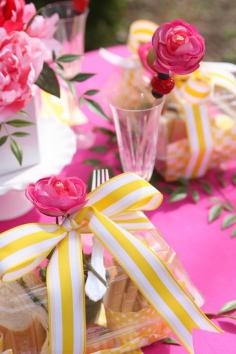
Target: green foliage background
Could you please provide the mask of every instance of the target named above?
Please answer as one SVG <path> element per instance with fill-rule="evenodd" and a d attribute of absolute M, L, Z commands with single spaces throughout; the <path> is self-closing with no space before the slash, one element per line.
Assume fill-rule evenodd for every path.
<path fill-rule="evenodd" d="M 90 0 L 90 6 L 89 4 L 90 11 L 89 13 L 86 31 L 86 49 L 90 50 L 104 46 L 108 46 L 113 45 L 116 43 L 123 42 L 119 35 L 120 31 L 122 27 L 122 21 L 127 5 L 127 0 Z M 26 2 L 34 2 L 37 8 L 39 8 L 49 3 L 56 2 L 52 0 L 30 0 Z"/>
<path fill-rule="evenodd" d="M 102 46 L 114 45 L 121 42 L 125 42 L 130 24 L 134 20 L 143 18 L 152 20 L 158 23 L 172 20 L 176 18 L 181 18 L 195 25 L 204 36 L 206 40 L 206 59 L 211 60 L 217 60 L 230 61 L 236 63 L 236 28 L 235 24 L 236 12 L 236 5 L 235 0 L 90 0 L 90 11 L 86 34 L 86 45 L 87 49 L 93 49 Z M 53 0 L 26 0 L 29 1 L 34 1 L 38 7 L 43 6 L 47 2 L 53 2 Z"/>

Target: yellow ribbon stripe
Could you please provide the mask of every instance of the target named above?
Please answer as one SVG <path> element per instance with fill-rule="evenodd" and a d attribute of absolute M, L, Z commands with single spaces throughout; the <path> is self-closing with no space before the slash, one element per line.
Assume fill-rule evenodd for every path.
<path fill-rule="evenodd" d="M 214 145 L 211 130 L 207 108 L 207 102 L 210 98 L 214 86 L 222 87 L 235 94 L 236 92 L 236 80 L 232 73 L 223 70 L 219 65 L 219 73 L 216 69 L 217 63 L 212 67 L 207 63 L 202 63 L 201 68 L 192 74 L 188 76 L 183 80 L 180 76 L 176 76 L 177 83 L 175 93 L 177 98 L 182 105 L 185 111 L 185 116 L 191 155 L 185 170 L 184 176 L 188 178 L 200 177 L 205 174 L 210 164 Z"/>
<path fill-rule="evenodd" d="M 142 294 L 158 313 L 162 316 L 190 353 L 194 353 L 192 341 L 192 329 L 197 328 L 216 332 L 220 331 L 201 311 L 193 302 L 160 258 L 150 249 L 128 231 L 132 226 L 145 225 L 149 228 L 151 224 L 140 210 L 154 210 L 159 206 L 162 200 L 162 195 L 147 182 L 134 174 L 128 173 L 114 178 L 104 184 L 88 196 L 88 201 L 85 207 L 64 222 L 63 226 L 36 224 L 31 224 L 20 226 L 2 234 L 0 238 L 0 274 L 3 280 L 8 280 L 7 275 L 12 272 L 19 277 L 28 269 L 32 269 L 34 262 L 38 265 L 39 260 L 54 249 L 47 271 L 47 279 L 49 314 L 50 342 L 50 354 L 86 354 L 86 328 L 82 249 L 80 236 L 81 228 L 86 221 L 87 227 L 119 263 L 134 282 Z"/>
<path fill-rule="evenodd" d="M 208 168 L 211 158 L 213 147 L 213 140 L 211 135 L 210 124 L 206 105 L 192 105 L 186 103 L 184 107 L 186 114 L 186 123 L 189 141 L 191 153 L 190 159 L 186 167 L 185 174 L 186 178 L 195 177 L 199 177 L 204 175 Z"/>
<path fill-rule="evenodd" d="M 151 42 L 152 38 L 152 37 L 158 26 L 157 24 L 151 21 L 145 20 L 137 20 L 132 23 L 130 27 L 128 39 L 128 46 L 131 51 L 135 53 L 137 53 L 139 46 L 144 43 Z"/>
<path fill-rule="evenodd" d="M 213 149 L 213 142 L 207 109 L 206 100 L 209 99 L 211 92 L 211 86 L 209 76 L 205 75 L 198 71 L 190 76 L 186 81 L 180 82 L 179 78 L 176 78 L 180 85 L 176 88 L 176 96 L 180 101 L 183 106 L 185 113 L 185 117 L 189 143 L 191 155 L 185 170 L 184 176 L 188 178 L 203 176 L 207 170 L 209 166 Z"/>

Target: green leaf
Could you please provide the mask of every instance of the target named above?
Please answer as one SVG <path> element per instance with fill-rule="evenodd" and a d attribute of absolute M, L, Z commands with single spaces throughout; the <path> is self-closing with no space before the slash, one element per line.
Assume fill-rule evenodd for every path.
<path fill-rule="evenodd" d="M 165 338 L 162 340 L 161 341 L 162 343 L 174 345 L 180 345 L 174 338 L 168 337 L 166 338 Z"/>
<path fill-rule="evenodd" d="M 221 228 L 224 229 L 225 229 L 236 223 L 236 216 L 235 214 L 231 214 L 231 215 L 226 216 L 223 221 Z"/>
<path fill-rule="evenodd" d="M 72 54 L 67 54 L 63 55 L 59 57 L 56 59 L 58 63 L 59 62 L 64 63 L 68 63 L 78 60 L 80 57 L 80 55 Z"/>
<path fill-rule="evenodd" d="M 16 119 L 12 120 L 6 121 L 6 124 L 17 128 L 22 127 L 24 127 L 29 126 L 34 124 L 32 122 L 20 119 Z"/>
<path fill-rule="evenodd" d="M 42 280 L 45 281 L 46 281 L 46 271 L 47 273 L 46 268 L 41 268 L 39 272 Z"/>
<path fill-rule="evenodd" d="M 192 200 L 196 203 L 198 203 L 199 199 L 200 201 L 200 196 L 198 191 L 196 190 L 192 190 L 191 192 Z"/>
<path fill-rule="evenodd" d="M 211 195 L 212 195 L 213 191 L 212 193 L 212 187 L 208 184 L 210 183 L 204 182 L 202 182 L 200 183 L 203 190 L 206 194 Z"/>
<path fill-rule="evenodd" d="M 172 188 L 167 185 L 164 185 L 162 188 L 163 192 L 164 192 L 171 195 L 174 191 Z"/>
<path fill-rule="evenodd" d="M 23 155 L 22 150 L 18 144 L 15 140 L 11 138 L 11 141 L 10 146 L 11 150 L 16 158 L 19 164 L 22 165 Z"/>
<path fill-rule="evenodd" d="M 0 139 L 0 146 L 4 145 L 8 138 L 7 134 L 6 136 L 2 136 Z"/>
<path fill-rule="evenodd" d="M 111 138 L 109 142 L 111 144 L 117 144 L 117 136 L 114 134 Z"/>
<path fill-rule="evenodd" d="M 152 66 L 155 60 L 155 55 L 154 50 L 153 48 L 149 50 L 147 57 L 147 62 L 149 66 Z"/>
<path fill-rule="evenodd" d="M 227 186 L 227 182 L 225 178 L 224 174 L 221 170 L 216 176 L 219 183 L 222 188 L 225 188 Z"/>
<path fill-rule="evenodd" d="M 73 77 L 68 80 L 71 82 L 81 82 L 85 81 L 90 78 L 94 76 L 96 74 L 92 73 L 80 73 L 78 74 L 77 74 Z"/>
<path fill-rule="evenodd" d="M 56 75 L 53 69 L 46 63 L 44 63 L 43 68 L 36 82 L 36 85 L 40 87 L 40 88 L 48 93 L 60 98 L 60 88 L 58 80 Z"/>
<path fill-rule="evenodd" d="M 91 148 L 90 150 L 94 152 L 101 153 L 103 153 L 107 151 L 108 150 L 107 146 L 101 145 L 100 146 L 96 146 Z"/>
<path fill-rule="evenodd" d="M 231 238 L 232 238 L 236 237 L 236 229 L 234 229 L 231 234 Z"/>
<path fill-rule="evenodd" d="M 115 132 L 107 128 L 101 127 L 96 127 L 95 129 L 96 131 L 100 131 L 102 133 L 111 137 L 115 136 Z"/>
<path fill-rule="evenodd" d="M 15 132 L 10 135 L 12 135 L 18 137 L 24 137 L 30 135 L 29 133 L 25 132 Z"/>
<path fill-rule="evenodd" d="M 188 179 L 184 177 L 180 177 L 178 180 L 178 181 L 181 185 L 186 186 L 189 184 L 189 180 Z"/>
<path fill-rule="evenodd" d="M 210 197 L 210 201 L 213 203 L 217 203 L 221 202 L 221 199 L 216 197 L 212 197 L 211 199 Z"/>
<path fill-rule="evenodd" d="M 186 187 L 182 186 L 177 188 L 176 188 L 172 194 L 170 195 L 169 202 L 175 202 L 183 200 L 188 196 L 188 193 Z"/>
<path fill-rule="evenodd" d="M 111 121 L 111 118 L 107 115 L 105 113 L 101 107 L 98 103 L 91 99 L 85 98 L 86 103 L 87 102 L 89 109 L 93 112 L 98 114 L 104 118 L 110 121 Z"/>
<path fill-rule="evenodd" d="M 231 300 L 233 301 L 230 301 L 224 304 L 220 310 L 219 309 L 219 314 L 223 314 L 230 311 L 236 310 L 236 300 Z"/>
<path fill-rule="evenodd" d="M 235 186 L 236 184 L 236 173 L 234 173 L 234 175 L 232 177 L 232 182 Z"/>
<path fill-rule="evenodd" d="M 223 208 L 228 211 L 233 211 L 234 210 L 234 206 L 231 204 L 233 203 L 227 202 L 223 204 Z"/>
<path fill-rule="evenodd" d="M 91 90 L 89 90 L 83 93 L 85 94 L 83 95 L 92 96 L 98 93 L 99 91 L 100 90 L 93 89 Z"/>
<path fill-rule="evenodd" d="M 157 169 L 154 169 L 154 170 L 151 177 L 150 182 L 150 184 L 154 185 L 152 186 L 157 186 L 157 183 L 163 182 L 163 178 L 161 177 L 160 173 L 155 170 Z M 120 157 L 119 153 L 116 153 L 116 155 L 119 155 L 118 161 L 120 162 Z"/>
<path fill-rule="evenodd" d="M 82 96 L 80 97 L 79 98 L 79 105 L 82 106 L 85 102 L 85 100 L 83 96 Z"/>
<path fill-rule="evenodd" d="M 21 110 L 17 113 L 22 114 L 26 116 L 29 117 L 29 113 L 23 110 Z"/>
<path fill-rule="evenodd" d="M 88 159 L 83 161 L 85 165 L 97 166 L 101 165 L 101 161 L 97 159 Z"/>
<path fill-rule="evenodd" d="M 62 64 L 58 63 L 57 64 L 57 65 L 60 70 L 64 70 L 64 68 Z"/>
<path fill-rule="evenodd" d="M 217 219 L 218 219 L 222 212 L 223 208 L 221 204 L 217 204 L 217 205 L 212 206 L 209 211 L 208 216 L 208 222 L 210 223 Z"/>

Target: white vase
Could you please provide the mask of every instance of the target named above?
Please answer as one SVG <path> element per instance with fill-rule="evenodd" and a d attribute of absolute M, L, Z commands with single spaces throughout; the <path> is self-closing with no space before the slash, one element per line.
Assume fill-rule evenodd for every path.
<path fill-rule="evenodd" d="M 23 154 L 23 158 L 22 165 L 20 165 L 10 148 L 11 139 L 9 136 L 6 143 L 0 146 L 0 176 L 11 173 L 16 172 L 39 163 L 40 159 L 39 148 L 38 136 L 37 125 L 37 103 L 35 98 L 32 98 L 30 102 L 24 109 L 27 115 L 19 113 L 8 119 L 9 120 L 17 119 L 26 120 L 32 122 L 33 124 L 28 126 L 19 128 L 14 127 L 5 124 L 2 128 L 0 132 L 0 137 L 11 134 L 15 132 L 25 132 L 29 134 L 29 135 L 22 137 L 12 136 L 13 139 L 18 143 L 22 150 Z"/>

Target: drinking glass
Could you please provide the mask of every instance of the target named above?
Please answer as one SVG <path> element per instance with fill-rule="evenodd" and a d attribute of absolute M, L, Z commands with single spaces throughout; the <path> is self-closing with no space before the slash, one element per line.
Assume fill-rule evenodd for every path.
<path fill-rule="evenodd" d="M 57 41 L 58 45 L 55 49 L 57 57 L 62 55 L 73 54 L 80 56 L 77 60 L 67 63 L 63 63 L 64 71 L 63 75 L 67 78 L 71 78 L 81 71 L 81 63 L 84 53 L 84 43 L 86 23 L 88 14 L 88 10 L 80 14 L 75 11 L 73 5 L 72 1 L 60 1 L 46 5 L 42 10 L 42 16 L 49 17 L 55 14 L 59 14 L 59 19 L 54 37 Z M 78 97 L 76 94 L 76 83 L 71 83 L 71 90 L 61 81 L 61 96 L 60 100 L 48 97 L 48 95 L 43 94 L 42 103 L 45 109 L 51 116 L 52 112 L 64 122 L 73 128 L 77 138 L 77 147 L 84 149 L 93 145 L 95 138 L 93 132 L 86 132 L 82 126 L 84 124 L 88 123 L 88 120 L 79 107 Z"/>
<path fill-rule="evenodd" d="M 146 180 L 149 181 L 152 175 L 156 157 L 157 147 L 159 122 L 163 104 L 163 99 L 157 99 L 159 100 L 154 100 L 147 106 L 140 109 L 129 109 L 110 104 L 114 120 L 118 143 L 120 157 L 123 169 L 126 172 L 134 172 Z M 140 103 L 142 100 L 144 96 L 140 95 Z"/>
<path fill-rule="evenodd" d="M 70 63 L 64 64 L 65 70 L 65 76 L 70 77 L 76 74 L 80 71 L 81 61 L 81 57 L 84 53 L 84 42 L 86 22 L 88 13 L 88 10 L 80 14 L 75 11 L 73 5 L 72 1 L 60 1 L 46 5 L 42 10 L 42 16 L 49 17 L 58 13 L 59 19 L 54 37 L 58 42 L 60 46 L 56 49 L 57 55 L 72 54 L 80 55 L 79 59 Z"/>

